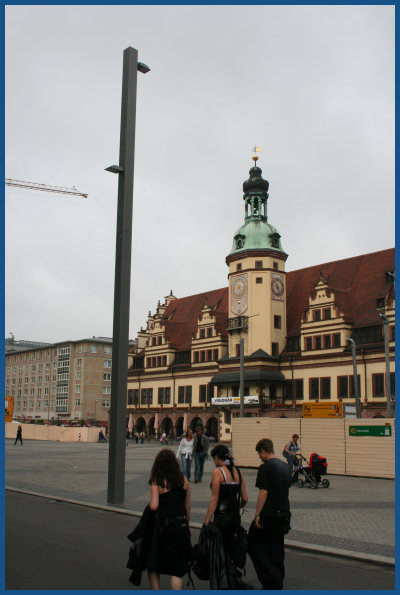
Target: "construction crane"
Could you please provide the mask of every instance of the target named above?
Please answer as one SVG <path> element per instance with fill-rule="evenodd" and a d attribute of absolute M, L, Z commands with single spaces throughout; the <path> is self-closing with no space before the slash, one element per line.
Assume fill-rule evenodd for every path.
<path fill-rule="evenodd" d="M 33 182 L 29 182 L 7 178 L 5 178 L 5 184 L 9 186 L 17 187 L 56 193 L 61 194 L 67 194 L 87 198 L 89 194 L 82 193 L 74 187 L 70 188 L 55 186 Z"/>

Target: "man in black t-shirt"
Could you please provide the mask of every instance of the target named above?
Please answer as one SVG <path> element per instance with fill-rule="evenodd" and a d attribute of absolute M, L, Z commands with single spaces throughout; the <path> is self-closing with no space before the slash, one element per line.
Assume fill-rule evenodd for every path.
<path fill-rule="evenodd" d="M 262 584 L 263 589 L 272 590 L 279 590 L 283 588 L 283 581 L 285 573 L 284 562 L 284 535 L 290 530 L 289 480 L 287 464 L 275 456 L 272 440 L 264 438 L 257 443 L 256 448 L 262 463 L 259 468 L 256 480 L 256 486 L 259 490 L 256 508 L 255 518 L 249 530 L 248 551 L 259 579 Z"/>

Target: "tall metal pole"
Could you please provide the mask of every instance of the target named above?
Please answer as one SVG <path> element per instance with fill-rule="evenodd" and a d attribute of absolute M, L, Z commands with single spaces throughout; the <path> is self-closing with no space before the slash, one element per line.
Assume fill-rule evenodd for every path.
<path fill-rule="evenodd" d="M 240 412 L 239 417 L 242 418 L 244 417 L 244 340 L 242 337 L 240 340 L 240 384 L 239 388 L 240 406 Z"/>
<path fill-rule="evenodd" d="M 387 410 L 387 417 L 391 417 L 391 400 L 390 377 L 390 366 L 389 343 L 389 332 L 388 328 L 389 322 L 388 318 L 384 315 L 380 313 L 378 316 L 383 321 L 384 337 L 385 358 L 386 368 L 386 380 L 385 384 L 386 388 Z"/>
<path fill-rule="evenodd" d="M 132 220 L 135 142 L 137 71 L 148 72 L 148 68 L 138 62 L 138 51 L 129 46 L 123 53 L 123 69 L 120 138 L 120 154 L 118 166 L 111 166 L 106 170 L 119 174 L 117 217 L 115 267 L 113 335 L 110 425 L 108 480 L 108 489 L 107 500 L 109 504 L 123 504 L 125 487 L 125 437 L 128 359 L 131 264 Z"/>
<path fill-rule="evenodd" d="M 361 418 L 360 409 L 359 395 L 358 378 L 357 371 L 356 352 L 355 341 L 351 338 L 346 338 L 346 341 L 350 344 L 352 352 L 353 366 L 353 383 L 355 395 L 356 403 L 356 412 L 357 418 Z"/>

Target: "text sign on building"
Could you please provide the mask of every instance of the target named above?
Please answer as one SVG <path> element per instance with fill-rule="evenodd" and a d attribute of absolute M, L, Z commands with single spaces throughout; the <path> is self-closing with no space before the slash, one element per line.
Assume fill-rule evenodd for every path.
<path fill-rule="evenodd" d="M 342 418 L 342 402 L 334 402 L 324 403 L 318 402 L 316 403 L 303 403 L 303 418 Z"/>
<path fill-rule="evenodd" d="M 213 405 L 240 405 L 240 396 L 227 396 L 225 397 L 215 397 L 210 400 Z M 244 396 L 244 404 L 259 404 L 259 396 Z"/>
<path fill-rule="evenodd" d="M 392 436 L 392 429 L 390 424 L 386 425 L 368 426 L 357 426 L 349 425 L 349 435 L 352 436 Z"/>

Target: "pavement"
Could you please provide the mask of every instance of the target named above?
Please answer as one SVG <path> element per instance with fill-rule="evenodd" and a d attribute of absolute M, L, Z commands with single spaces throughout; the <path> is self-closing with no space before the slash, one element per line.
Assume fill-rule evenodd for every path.
<path fill-rule="evenodd" d="M 334 555 L 348 559 L 378 563 L 393 568 L 395 553 L 395 485 L 393 480 L 327 475 L 331 487 L 312 490 L 307 486 L 302 488 L 292 487 L 290 493 L 292 516 L 292 528 L 285 541 L 287 550 Z M 85 505 L 82 509 L 101 510 L 129 516 L 139 516 L 148 502 L 149 493 L 148 478 L 152 463 L 158 451 L 163 447 L 157 442 L 146 442 L 143 446 L 131 440 L 126 450 L 126 470 L 125 501 L 122 506 L 107 506 L 108 444 L 31 441 L 25 440 L 23 446 L 14 446 L 14 440 L 5 440 L 5 481 L 8 494 L 21 492 L 26 494 L 34 494 L 48 500 Z M 214 465 L 212 459 L 207 459 L 203 481 L 197 484 L 192 483 L 192 514 L 191 523 L 194 531 L 200 527 L 208 504 L 210 478 Z M 258 490 L 254 487 L 257 469 L 244 468 L 244 473 L 250 498 L 241 521 L 247 528 L 253 518 Z M 169 447 L 176 451 L 178 446 L 175 442 Z"/>

